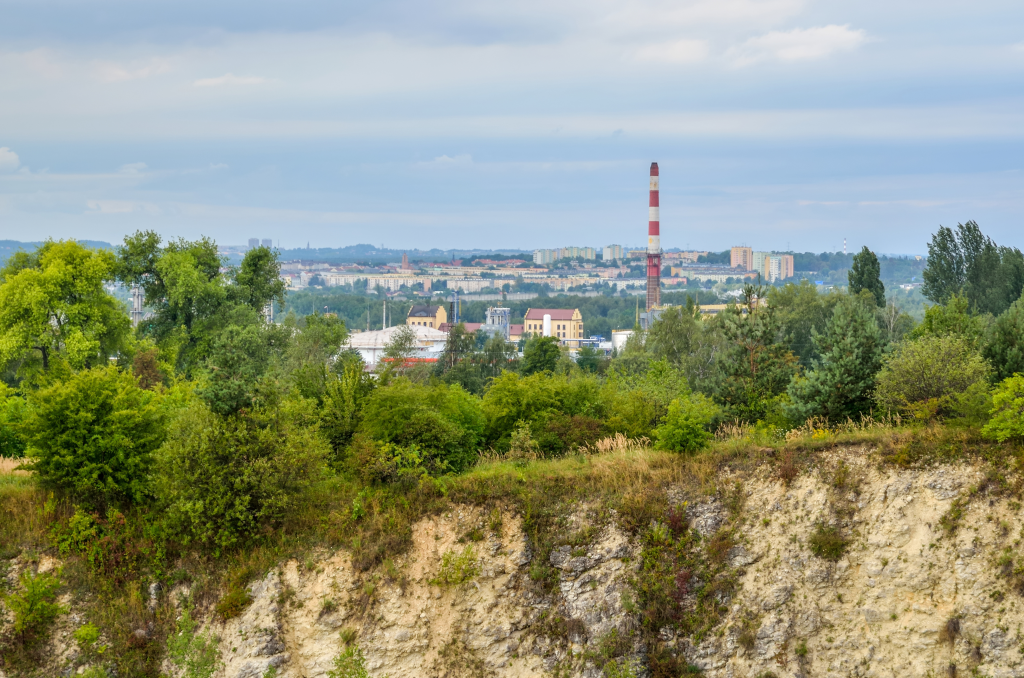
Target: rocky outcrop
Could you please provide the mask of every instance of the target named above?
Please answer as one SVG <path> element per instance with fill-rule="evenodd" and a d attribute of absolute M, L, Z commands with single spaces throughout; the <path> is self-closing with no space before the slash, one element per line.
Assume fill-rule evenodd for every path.
<path fill-rule="evenodd" d="M 282 678 L 315 678 L 327 676 L 338 653 L 350 642 L 359 644 L 372 675 L 406 676 L 463 675 L 522 677 L 542 675 L 557 668 L 579 677 L 600 675 L 581 656 L 614 628 L 625 631 L 630 622 L 621 602 L 627 568 L 623 561 L 635 553 L 626 535 L 611 524 L 603 526 L 591 544 L 577 550 L 565 546 L 551 552 L 550 562 L 559 572 L 558 588 L 546 594 L 530 578 L 531 555 L 518 517 L 505 512 L 498 522 L 478 508 L 464 506 L 415 525 L 411 552 L 374 576 L 356 574 L 346 553 L 326 554 L 302 564 L 291 560 L 250 586 L 253 602 L 239 618 L 211 627 L 220 638 L 225 678 L 261 677 L 272 666 Z M 467 554 L 475 560 L 474 576 L 456 585 L 441 585 L 436 581 L 445 553 Z"/>

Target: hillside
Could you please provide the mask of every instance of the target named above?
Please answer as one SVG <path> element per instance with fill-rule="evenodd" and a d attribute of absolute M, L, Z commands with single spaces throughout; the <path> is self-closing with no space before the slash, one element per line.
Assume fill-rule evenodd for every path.
<path fill-rule="evenodd" d="M 619 440 L 604 442 L 588 454 L 547 461 L 487 461 L 442 488 L 428 483 L 391 496 L 347 493 L 329 482 L 284 538 L 219 560 L 179 558 L 168 571 L 123 579 L 127 595 L 112 587 L 117 575 L 90 576 L 82 557 L 59 552 L 47 538 L 62 513 L 28 477 L 0 476 L 8 589 L 17 590 L 20 571 L 62 572 L 61 615 L 33 660 L 7 653 L 6 676 L 64 675 L 80 666 L 114 665 L 118 675 L 209 675 L 200 662 L 178 667 L 166 658 L 188 605 L 199 626 L 187 633 L 193 653 L 210 637 L 207 667 L 217 676 L 328 676 L 348 647 L 373 676 L 673 676 L 701 672 L 709 676 L 763 676 L 933 674 L 1016 675 L 1022 663 L 1020 536 L 1024 531 L 1017 449 L 982 442 L 967 429 L 874 427 L 800 431 L 777 443 L 743 430 L 691 459 Z M 99 620 L 106 652 L 87 654 L 70 636 L 87 619 Z"/>

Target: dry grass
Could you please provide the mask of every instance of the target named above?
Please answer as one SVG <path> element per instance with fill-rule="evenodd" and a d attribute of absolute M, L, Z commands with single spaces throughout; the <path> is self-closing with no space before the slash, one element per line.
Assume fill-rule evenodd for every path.
<path fill-rule="evenodd" d="M 30 472 L 23 470 L 17 470 L 17 467 L 25 461 L 24 459 L 13 459 L 0 456 L 0 476 L 5 475 L 10 475 L 25 476 L 30 475 Z"/>

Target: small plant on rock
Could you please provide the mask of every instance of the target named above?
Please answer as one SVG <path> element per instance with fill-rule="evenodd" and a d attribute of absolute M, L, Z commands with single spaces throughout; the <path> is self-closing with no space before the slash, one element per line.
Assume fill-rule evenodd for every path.
<path fill-rule="evenodd" d="M 837 527 L 827 525 L 819 523 L 817 527 L 808 540 L 808 544 L 813 554 L 818 557 L 826 560 L 837 561 L 843 556 L 849 543 Z"/>
<path fill-rule="evenodd" d="M 450 550 L 445 552 L 442 557 L 441 566 L 437 576 L 429 582 L 437 586 L 451 586 L 463 584 L 479 574 L 480 570 L 478 560 L 471 546 L 467 545 L 463 551 L 457 552 Z"/>
<path fill-rule="evenodd" d="M 357 646 L 350 646 L 341 652 L 334 660 L 334 666 L 332 670 L 328 672 L 328 678 L 370 678 L 363 653 Z"/>
<path fill-rule="evenodd" d="M 73 636 L 77 643 L 83 657 L 90 658 L 95 656 L 102 655 L 107 646 L 98 645 L 100 634 L 98 627 L 91 623 L 87 623 L 75 631 Z"/>

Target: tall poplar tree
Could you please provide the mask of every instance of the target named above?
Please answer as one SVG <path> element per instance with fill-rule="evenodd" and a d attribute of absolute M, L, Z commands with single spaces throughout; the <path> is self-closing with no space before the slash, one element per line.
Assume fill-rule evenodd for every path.
<path fill-rule="evenodd" d="M 851 269 L 848 271 L 849 291 L 851 295 L 856 296 L 863 290 L 869 291 L 873 296 L 877 307 L 885 306 L 885 289 L 880 277 L 880 265 L 876 255 L 864 245 L 860 253 L 854 255 Z"/>

